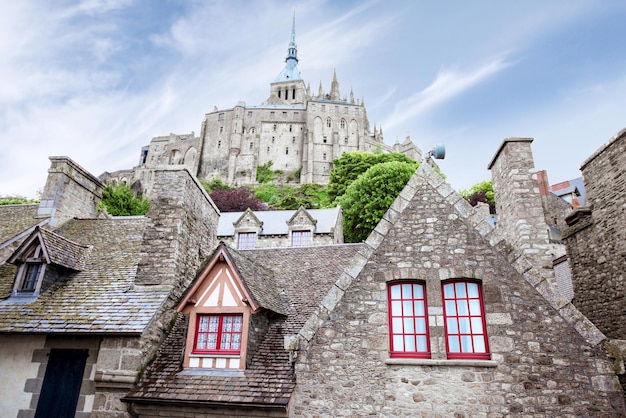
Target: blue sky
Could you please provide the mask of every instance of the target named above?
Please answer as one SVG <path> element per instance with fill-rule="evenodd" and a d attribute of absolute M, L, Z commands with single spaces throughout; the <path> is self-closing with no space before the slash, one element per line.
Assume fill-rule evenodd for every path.
<path fill-rule="evenodd" d="M 551 184 L 580 176 L 579 165 L 626 124 L 626 45 L 622 26 L 626 18 L 626 1 L 567 0 L 510 2 L 496 1 L 330 1 L 227 0 L 223 1 L 133 0 L 33 1 L 0 2 L 0 174 L 0 194 L 34 197 L 44 187 L 50 155 L 67 155 L 94 174 L 136 166 L 141 148 L 155 136 L 199 131 L 204 114 L 218 108 L 231 108 L 240 100 L 255 106 L 268 98 L 269 84 L 282 68 L 290 35 L 292 12 L 296 10 L 296 36 L 301 74 L 315 92 L 321 81 L 327 91 L 336 68 L 341 94 L 347 96 L 351 90 L 366 103 L 371 126 L 382 127 L 387 144 L 403 141 L 408 134 L 423 151 L 443 142 L 448 156 L 438 164 L 457 190 L 491 177 L 486 166 L 505 137 L 532 137 L 536 169 L 547 169 Z"/>

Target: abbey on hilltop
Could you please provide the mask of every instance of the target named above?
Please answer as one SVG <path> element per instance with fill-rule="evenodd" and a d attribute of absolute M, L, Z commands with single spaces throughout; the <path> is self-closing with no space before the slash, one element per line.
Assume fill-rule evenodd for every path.
<path fill-rule="evenodd" d="M 153 169 L 168 166 L 185 166 L 200 179 L 218 179 L 230 185 L 256 184 L 256 169 L 262 165 L 282 174 L 276 178 L 280 182 L 327 184 L 333 160 L 344 153 L 358 150 L 365 151 L 401 152 L 414 159 L 421 159 L 422 151 L 407 137 L 403 144 L 385 145 L 381 128 L 371 131 L 364 100 L 356 99 L 352 89 L 348 97 L 341 94 L 335 70 L 329 92 L 325 92 L 320 81 L 317 94 L 312 94 L 310 84 L 305 85 L 299 70 L 295 32 L 295 15 L 284 67 L 270 85 L 270 97 L 260 105 L 250 106 L 241 101 L 229 109 L 215 110 L 205 115 L 199 138 L 193 133 L 182 135 L 173 134 L 153 138 L 148 146 L 142 148 L 139 163 L 134 169 L 103 174 L 103 180 L 125 181 L 130 184 L 137 184 L 145 194 L 151 189 Z"/>

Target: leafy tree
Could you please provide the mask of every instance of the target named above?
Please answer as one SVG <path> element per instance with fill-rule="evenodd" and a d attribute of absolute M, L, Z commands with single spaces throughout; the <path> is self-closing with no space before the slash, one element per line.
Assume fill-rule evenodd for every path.
<path fill-rule="evenodd" d="M 125 183 L 119 183 L 117 184 L 107 184 L 103 191 L 103 198 L 100 204 L 110 215 L 119 216 L 145 215 L 148 211 L 150 206 L 149 200 L 140 196 L 135 195 L 131 188 Z"/>
<path fill-rule="evenodd" d="M 476 206 L 480 202 L 487 203 L 489 206 L 491 214 L 495 214 L 495 200 L 492 181 L 490 180 L 484 180 L 473 185 L 469 190 L 465 189 L 458 191 L 472 206 Z"/>
<path fill-rule="evenodd" d="M 271 169 L 273 162 L 269 161 L 265 164 L 257 167 L 256 176 L 256 181 L 261 184 L 270 182 L 274 177 L 274 173 Z"/>
<path fill-rule="evenodd" d="M 39 200 L 31 199 L 29 199 L 23 196 L 4 196 L 0 197 L 0 205 L 26 204 L 32 204 L 39 203 Z"/>
<path fill-rule="evenodd" d="M 359 242 L 365 240 L 378 223 L 420 164 L 414 161 L 408 162 L 390 161 L 374 165 L 350 184 L 347 188 L 346 192 L 339 200 L 344 216 L 344 238 L 346 242 Z"/>
<path fill-rule="evenodd" d="M 210 194 L 215 190 L 217 189 L 228 190 L 232 189 L 232 187 L 224 183 L 218 178 L 215 178 L 211 180 L 202 180 L 201 178 L 200 182 L 204 189 Z"/>
<path fill-rule="evenodd" d="M 240 188 L 227 190 L 225 189 L 216 189 L 209 195 L 219 209 L 224 212 L 231 212 L 244 211 L 248 208 L 258 211 L 267 210 L 267 204 L 262 201 L 253 194 L 252 190 L 246 187 L 242 187 Z"/>
<path fill-rule="evenodd" d="M 395 161 L 410 163 L 415 161 L 400 153 L 371 153 L 359 151 L 349 153 L 345 153 L 339 158 L 333 161 L 333 168 L 330 173 L 330 178 L 327 190 L 330 201 L 332 202 L 344 195 L 348 187 L 360 174 L 364 173 L 371 167 L 377 164 Z"/>

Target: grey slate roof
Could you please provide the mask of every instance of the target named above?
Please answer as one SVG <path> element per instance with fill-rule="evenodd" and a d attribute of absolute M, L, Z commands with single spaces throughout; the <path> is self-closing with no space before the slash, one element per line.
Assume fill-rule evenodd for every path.
<path fill-rule="evenodd" d="M 0 244 L 4 243 L 24 231 L 32 227 L 45 220 L 45 218 L 37 218 L 38 204 L 25 204 L 23 205 L 6 205 L 0 206 Z"/>
<path fill-rule="evenodd" d="M 172 330 L 160 348 L 156 358 L 126 397 L 125 401 L 155 403 L 164 401 L 195 405 L 229 404 L 235 406 L 257 406 L 286 408 L 295 386 L 293 369 L 289 361 L 289 354 L 284 348 L 284 336 L 297 334 L 346 267 L 364 244 L 346 244 L 342 245 L 237 251 L 232 249 L 227 249 L 237 269 L 245 281 L 256 280 L 262 285 L 263 278 L 272 275 L 287 315 L 271 319 L 270 326 L 265 338 L 244 371 L 239 374 L 196 374 L 180 373 L 188 318 L 180 313 Z"/>
<path fill-rule="evenodd" d="M 133 282 L 142 253 L 143 232 L 147 222 L 145 218 L 116 219 L 75 219 L 67 222 L 53 234 L 44 232 L 51 243 L 55 239 L 55 248 L 61 248 L 68 243 L 61 238 L 52 238 L 57 235 L 67 238 L 77 245 L 91 247 L 85 256 L 83 270 L 69 273 L 64 280 L 55 283 L 36 297 L 9 296 L 5 291 L 14 281 L 16 269 L 0 268 L 0 287 L 5 293 L 0 296 L 0 321 L 0 332 L 53 333 L 105 333 L 134 334 L 143 332 L 167 297 L 168 291 L 162 288 L 147 286 L 135 289 Z"/>
<path fill-rule="evenodd" d="M 288 229 L 287 222 L 296 212 L 296 210 L 280 210 L 278 211 L 253 211 L 254 215 L 263 223 L 262 229 L 259 235 L 288 235 Z M 340 209 L 339 207 L 327 209 L 307 209 L 307 211 L 313 219 L 317 220 L 316 227 L 314 231 L 315 234 L 329 234 L 335 225 Z M 217 237 L 230 236 L 234 236 L 235 230 L 233 225 L 241 216 L 245 212 L 223 212 L 220 217 L 218 227 Z"/>

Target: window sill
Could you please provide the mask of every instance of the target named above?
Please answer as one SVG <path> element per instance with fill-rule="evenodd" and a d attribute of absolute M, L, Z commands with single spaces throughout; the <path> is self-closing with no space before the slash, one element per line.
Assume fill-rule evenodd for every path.
<path fill-rule="evenodd" d="M 439 366 L 462 367 L 478 367 L 493 368 L 497 367 L 497 362 L 494 360 L 471 360 L 449 359 L 435 359 L 413 358 L 390 358 L 385 360 L 385 364 L 390 365 L 413 366 Z"/>

